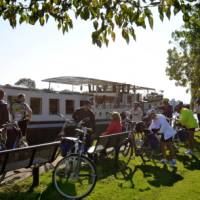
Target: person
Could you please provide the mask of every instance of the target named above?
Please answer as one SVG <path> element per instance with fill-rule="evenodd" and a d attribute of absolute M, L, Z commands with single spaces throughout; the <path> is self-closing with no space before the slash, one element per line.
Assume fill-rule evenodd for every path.
<path fill-rule="evenodd" d="M 132 117 L 132 121 L 137 122 L 135 123 L 140 122 L 142 121 L 143 114 L 143 111 L 140 106 L 139 102 L 134 102 L 134 106 L 133 107 L 130 111 Z"/>
<path fill-rule="evenodd" d="M 28 122 L 31 120 L 32 114 L 32 110 L 28 104 L 26 103 L 25 102 L 25 94 L 20 93 L 20 94 L 17 95 L 17 99 L 16 100 L 10 107 L 10 112 L 13 120 L 17 122 L 20 129 L 22 133 L 22 140 L 26 140 L 26 135 Z"/>
<path fill-rule="evenodd" d="M 162 106 L 160 108 L 162 112 L 162 113 L 167 119 L 171 124 L 171 120 L 173 115 L 173 106 L 169 104 L 169 100 L 170 99 L 167 98 L 163 99 L 162 104 Z"/>
<path fill-rule="evenodd" d="M 198 123 L 200 129 L 200 97 L 196 102 L 195 111 L 197 115 Z"/>
<path fill-rule="evenodd" d="M 2 125 L 7 124 L 5 123 L 9 122 L 9 113 L 7 103 L 3 100 L 5 95 L 5 93 L 3 89 L 1 87 L 0 89 L 0 128 L 2 128 Z M 4 149 L 5 148 L 4 145 L 7 146 L 7 135 L 4 131 L 0 133 L 0 140 L 4 143 L 3 147 L 1 144 L 0 147 L 0 151 Z"/>
<path fill-rule="evenodd" d="M 82 107 L 76 110 L 75 111 L 72 116 L 72 118 L 76 121 L 74 122 L 78 123 L 82 120 L 86 118 L 90 118 L 89 119 L 84 125 L 85 127 L 90 128 L 91 128 L 93 133 L 95 133 L 96 130 L 95 125 L 95 115 L 91 109 L 91 105 L 92 105 L 90 101 L 85 101 Z M 88 135 L 86 139 L 86 148 L 88 148 L 92 145 L 92 141 L 94 138 L 90 135 Z"/>
<path fill-rule="evenodd" d="M 122 132 L 122 122 L 121 117 L 119 112 L 113 112 L 112 115 L 112 119 L 107 128 L 106 131 L 101 134 L 102 135 L 108 135 Z"/>
<path fill-rule="evenodd" d="M 170 150 L 169 151 L 169 162 L 171 166 L 176 166 L 175 153 L 173 146 L 172 141 L 175 134 L 175 131 L 171 126 L 164 115 L 162 114 L 157 114 L 155 110 L 153 109 L 152 109 L 148 111 L 148 116 L 150 117 L 151 121 L 151 123 L 149 127 L 149 130 L 153 132 L 159 132 L 163 135 L 161 135 L 160 145 L 163 158 L 161 161 L 163 163 L 167 163 L 166 149 Z"/>
<path fill-rule="evenodd" d="M 130 120 L 130 112 L 128 111 L 122 111 L 120 114 L 122 126 L 122 132 L 125 131 L 127 131 L 129 127 L 127 122 Z"/>
<path fill-rule="evenodd" d="M 92 105 L 90 101 L 85 101 L 82 107 L 76 110 L 75 111 L 72 116 L 72 118 L 76 121 L 74 122 L 78 123 L 82 120 L 86 118 L 89 118 L 89 121 L 85 123 L 85 125 L 87 128 L 91 128 L 94 133 L 95 131 L 95 115 L 91 109 L 91 105 Z"/>
<path fill-rule="evenodd" d="M 186 140 L 186 144 L 188 149 L 185 153 L 187 154 L 191 154 L 193 149 L 194 141 L 194 134 L 195 128 L 199 127 L 198 126 L 197 122 L 191 109 L 184 107 L 184 106 L 183 102 L 178 102 L 180 103 L 176 106 L 176 110 L 179 114 L 179 118 L 178 118 L 176 123 L 179 124 L 187 129 L 188 136 L 188 140 Z"/>
<path fill-rule="evenodd" d="M 4 99 L 5 93 L 3 89 L 1 87 L 0 89 L 0 127 L 4 124 L 8 122 L 9 122 L 9 112 L 7 104 L 3 99 Z"/>

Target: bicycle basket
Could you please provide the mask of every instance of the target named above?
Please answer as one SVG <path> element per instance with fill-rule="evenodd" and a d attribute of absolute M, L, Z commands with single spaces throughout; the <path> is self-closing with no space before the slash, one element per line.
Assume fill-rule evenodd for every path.
<path fill-rule="evenodd" d="M 72 137 L 75 136 L 76 123 L 73 121 L 67 121 L 69 122 L 65 122 L 64 127 L 63 125 L 62 131 L 64 134 L 63 135 L 68 137 Z"/>
<path fill-rule="evenodd" d="M 72 148 L 74 144 L 75 143 L 71 140 L 64 138 L 61 140 L 60 148 L 61 150 L 61 155 L 64 157 L 65 156 L 69 153 Z"/>

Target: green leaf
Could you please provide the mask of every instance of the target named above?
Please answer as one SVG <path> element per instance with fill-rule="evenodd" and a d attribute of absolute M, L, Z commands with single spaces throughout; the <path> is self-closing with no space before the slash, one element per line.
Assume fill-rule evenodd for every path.
<path fill-rule="evenodd" d="M 148 16 L 149 26 L 150 24 L 151 29 L 153 29 L 153 18 L 150 14 L 150 16 Z"/>
<path fill-rule="evenodd" d="M 21 15 L 20 19 L 19 20 L 20 25 L 21 24 L 25 21 L 26 21 L 26 16 L 25 15 Z"/>
<path fill-rule="evenodd" d="M 129 35 L 127 29 L 122 29 L 122 36 L 126 41 L 128 44 L 130 40 L 129 38 Z"/>
<path fill-rule="evenodd" d="M 184 23 L 185 22 L 189 22 L 190 17 L 189 16 L 186 12 L 183 16 Z"/>
<path fill-rule="evenodd" d="M 111 10 L 109 10 L 106 15 L 106 18 L 111 19 L 113 16 L 113 11 Z"/>
<path fill-rule="evenodd" d="M 61 22 L 59 22 L 57 26 L 58 28 L 59 31 L 62 26 Z"/>
<path fill-rule="evenodd" d="M 97 44 L 97 46 L 101 48 L 102 44 L 103 43 L 99 40 L 97 40 L 96 39 L 95 44 Z"/>
<path fill-rule="evenodd" d="M 174 0 L 174 15 L 175 15 L 181 10 L 181 6 L 178 0 Z"/>
<path fill-rule="evenodd" d="M 168 18 L 169 20 L 171 16 L 171 7 L 170 6 L 167 8 L 166 15 Z"/>
<path fill-rule="evenodd" d="M 50 15 L 46 13 L 45 16 L 46 22 L 48 22 L 49 16 Z"/>
<path fill-rule="evenodd" d="M 120 5 L 121 9 L 123 12 L 127 12 L 128 9 L 126 4 L 125 3 Z"/>
<path fill-rule="evenodd" d="M 129 27 L 129 31 L 134 40 L 136 40 L 136 37 L 135 32 L 132 26 L 130 29 Z"/>
<path fill-rule="evenodd" d="M 164 17 L 163 10 L 163 6 L 158 6 L 159 16 L 161 21 L 163 21 Z"/>
<path fill-rule="evenodd" d="M 98 22 L 96 20 L 95 22 L 94 20 L 93 25 L 95 29 L 96 31 L 98 27 Z"/>
<path fill-rule="evenodd" d="M 80 14 L 81 18 L 85 20 L 88 20 L 90 16 L 90 13 L 88 7 L 85 7 L 81 13 Z"/>
<path fill-rule="evenodd" d="M 114 43 L 116 37 L 115 32 L 112 31 L 111 34 L 111 36 Z"/>
<path fill-rule="evenodd" d="M 43 26 L 45 22 L 45 21 L 44 17 L 40 17 L 39 20 L 41 26 Z"/>

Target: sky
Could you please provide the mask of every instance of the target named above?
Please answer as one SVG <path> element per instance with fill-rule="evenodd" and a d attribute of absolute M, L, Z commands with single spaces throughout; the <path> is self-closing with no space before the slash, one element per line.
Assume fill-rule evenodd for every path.
<path fill-rule="evenodd" d="M 0 19 L 0 67 L 1 73 L 0 80 L 0 84 L 13 84 L 21 78 L 30 78 L 35 81 L 38 88 L 48 87 L 48 83 L 40 82 L 44 79 L 61 76 L 80 76 L 120 82 L 155 88 L 157 91 L 164 90 L 164 96 L 170 99 L 182 100 L 183 102 L 188 103 L 190 99 L 190 95 L 185 92 L 187 88 L 176 87 L 174 81 L 170 81 L 165 72 L 167 64 L 167 51 L 170 47 L 169 42 L 171 38 L 171 33 L 175 30 L 180 28 L 182 24 L 181 16 L 174 17 L 169 20 L 165 19 L 163 23 L 155 15 L 153 31 L 148 27 L 144 29 L 136 27 L 136 33 L 137 41 L 132 40 L 128 45 L 118 34 L 115 43 L 111 42 L 108 47 L 104 46 L 100 48 L 92 44 L 91 36 L 92 28 L 90 23 L 82 21 L 74 21 L 74 28 L 64 35 L 57 28 L 53 20 L 51 20 L 44 27 L 27 25 L 19 25 L 13 30 L 8 23 Z"/>

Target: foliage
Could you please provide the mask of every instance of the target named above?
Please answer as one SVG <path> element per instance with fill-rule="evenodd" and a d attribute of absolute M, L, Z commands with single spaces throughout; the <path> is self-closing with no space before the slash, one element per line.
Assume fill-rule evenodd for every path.
<path fill-rule="evenodd" d="M 146 28 L 147 22 L 152 29 L 153 27 L 153 17 L 152 10 L 155 6 L 158 10 L 161 20 L 163 20 L 165 16 L 170 19 L 172 12 L 175 16 L 180 10 L 183 14 L 183 20 L 188 21 L 189 19 L 189 13 L 192 9 L 192 8 L 200 6 L 199 0 L 0 0 L 0 15 L 4 20 L 8 20 L 13 29 L 18 24 L 27 23 L 33 25 L 38 21 L 42 27 L 48 21 L 51 16 L 57 22 L 58 29 L 62 29 L 63 33 L 67 32 L 74 27 L 72 17 L 74 16 L 83 20 L 92 22 L 94 30 L 92 33 L 92 41 L 100 47 L 104 42 L 107 46 L 111 38 L 115 42 L 116 33 L 115 27 L 118 27 L 121 31 L 122 37 L 129 43 L 130 38 L 136 39 L 135 31 L 135 27 L 138 26 Z"/>
<path fill-rule="evenodd" d="M 35 81 L 28 78 L 23 78 L 19 80 L 15 83 L 15 85 L 19 85 L 34 89 L 36 88 L 36 86 Z"/>
<path fill-rule="evenodd" d="M 176 80 L 176 85 L 187 87 L 191 92 L 193 99 L 200 95 L 200 39 L 200 7 L 195 9 L 191 12 L 190 20 L 185 23 L 182 29 L 183 30 L 175 31 L 172 35 L 174 47 L 168 50 L 168 66 L 166 70 L 167 75 L 169 76 L 171 80 Z"/>

